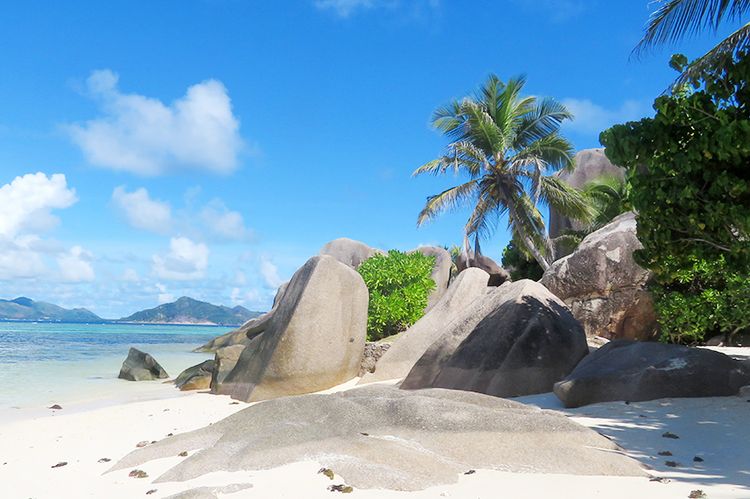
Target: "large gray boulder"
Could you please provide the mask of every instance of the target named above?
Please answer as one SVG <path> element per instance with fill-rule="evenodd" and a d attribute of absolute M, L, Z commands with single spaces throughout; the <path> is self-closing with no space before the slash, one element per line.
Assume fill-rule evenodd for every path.
<path fill-rule="evenodd" d="M 571 171 L 563 171 L 558 174 L 559 178 L 573 187 L 580 189 L 589 182 L 603 176 L 612 176 L 617 178 L 624 179 L 625 169 L 612 164 L 605 155 L 603 148 L 583 150 L 577 153 L 574 160 L 575 168 Z M 579 231 L 584 228 L 579 222 L 573 221 L 557 213 L 554 209 L 550 208 L 549 225 L 549 232 L 550 238 L 556 238 L 568 230 Z"/>
<path fill-rule="evenodd" d="M 511 279 L 510 274 L 491 258 L 480 253 L 478 255 L 473 251 L 469 250 L 468 252 L 463 252 L 456 258 L 456 267 L 459 274 L 468 268 L 477 268 L 482 270 L 489 274 L 488 286 L 496 287 Z"/>
<path fill-rule="evenodd" d="M 213 393 L 217 393 L 219 385 L 225 380 L 228 375 L 236 365 L 242 352 L 248 347 L 255 348 L 260 341 L 260 335 L 249 341 L 249 345 L 238 344 L 227 346 L 216 350 L 214 360 L 214 366 L 210 383 L 210 388 Z"/>
<path fill-rule="evenodd" d="M 254 401 L 323 390 L 357 377 L 365 343 L 368 302 L 368 291 L 360 275 L 351 268 L 330 256 L 316 256 L 307 261 L 293 276 L 283 296 L 268 321 L 248 331 L 248 336 L 258 337 L 256 347 L 246 346 L 233 369 L 222 382 L 217 384 L 216 391 L 244 401 Z"/>
<path fill-rule="evenodd" d="M 435 262 L 431 273 L 431 277 L 435 284 L 435 287 L 428 297 L 428 304 L 424 312 L 431 310 L 440 300 L 447 291 L 453 262 L 450 253 L 443 248 L 434 246 L 422 246 L 413 251 L 419 252 L 427 256 L 431 256 L 435 257 Z"/>
<path fill-rule="evenodd" d="M 600 336 L 612 339 L 622 338 L 644 340 L 654 339 L 657 331 L 656 317 L 651 295 L 645 288 L 651 275 L 649 271 L 639 266 L 633 259 L 633 252 L 642 247 L 636 236 L 636 214 L 629 212 L 616 217 L 609 224 L 587 236 L 581 243 L 575 252 L 557 261 L 547 269 L 539 282 L 567 304 L 576 318 L 581 322 L 588 336 Z"/>
<path fill-rule="evenodd" d="M 329 242 L 322 247 L 319 252 L 320 255 L 327 255 L 331 256 L 340 262 L 356 270 L 362 262 L 376 254 L 384 252 L 370 247 L 362 242 L 346 238 L 340 238 Z"/>
<path fill-rule="evenodd" d="M 151 355 L 135 348 L 131 347 L 126 358 L 121 367 L 118 378 L 133 381 L 139 381 L 159 379 L 164 379 L 169 377 L 167 373 Z"/>
<path fill-rule="evenodd" d="M 512 397 L 552 391 L 554 383 L 566 377 L 588 352 L 586 337 L 581 327 L 564 304 L 541 285 L 531 280 L 522 280 L 501 286 L 488 295 L 474 312 L 481 312 L 481 318 L 467 317 L 451 324 L 440 338 L 432 344 L 411 370 L 401 385 L 403 389 L 444 388 L 472 391 L 502 397 Z"/>
<path fill-rule="evenodd" d="M 711 397 L 736 395 L 742 386 L 750 383 L 750 366 L 721 353 L 712 350 L 651 342 L 639 342 L 627 340 L 617 340 L 608 343 L 585 358 L 572 373 L 555 385 L 554 392 L 566 407 L 577 407 L 595 403 L 621 400 L 631 402 L 677 397 Z"/>
<path fill-rule="evenodd" d="M 486 272 L 477 268 L 470 268 L 460 273 L 437 305 L 408 329 L 399 335 L 388 350 L 376 364 L 374 374 L 365 374 L 360 383 L 367 383 L 377 381 L 381 381 L 405 377 L 424 353 L 442 334 L 450 324 L 457 320 L 463 320 L 474 301 L 487 294 L 487 284 L 489 276 Z"/>
<path fill-rule="evenodd" d="M 208 359 L 199 364 L 188 368 L 178 375 L 174 382 L 176 387 L 183 391 L 209 389 L 215 365 L 214 359 Z"/>
<path fill-rule="evenodd" d="M 112 469 L 130 469 L 187 450 L 191 455 L 156 479 L 154 483 L 186 481 L 218 471 L 234 472 L 268 469 L 299 461 L 315 461 L 332 470 L 345 483 L 359 489 L 415 490 L 455 482 L 469 469 L 496 469 L 506 471 L 586 475 L 647 476 L 638 462 L 618 451 L 613 442 L 559 413 L 481 394 L 437 389 L 408 392 L 385 386 L 376 385 L 334 394 L 316 394 L 272 400 L 253 405 L 207 427 L 163 440 L 129 453 Z"/>

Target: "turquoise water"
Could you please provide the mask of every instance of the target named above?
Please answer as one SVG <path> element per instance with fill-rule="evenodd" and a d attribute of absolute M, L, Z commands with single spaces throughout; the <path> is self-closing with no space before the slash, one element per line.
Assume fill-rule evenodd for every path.
<path fill-rule="evenodd" d="M 104 398 L 116 399 L 134 397 L 149 391 L 163 390 L 161 382 L 130 382 L 117 379 L 120 367 L 131 346 L 150 353 L 165 369 L 172 378 L 184 369 L 213 356 L 193 353 L 193 349 L 211 339 L 233 329 L 225 327 L 118 324 L 83 324 L 0 322 L 0 409 L 40 407 L 52 403 L 88 401 Z"/>

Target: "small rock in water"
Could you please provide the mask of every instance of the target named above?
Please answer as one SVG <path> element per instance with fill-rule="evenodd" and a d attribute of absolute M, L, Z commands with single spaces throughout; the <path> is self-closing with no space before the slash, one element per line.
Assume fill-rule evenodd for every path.
<path fill-rule="evenodd" d="M 693 459 L 693 462 L 699 463 L 700 462 L 704 462 L 704 459 L 699 456 L 695 456 Z"/>
<path fill-rule="evenodd" d="M 699 489 L 691 491 L 688 497 L 690 499 L 703 499 L 707 497 L 707 496 L 702 490 Z"/>
<path fill-rule="evenodd" d="M 667 438 L 673 439 L 677 439 L 681 438 L 677 435 L 668 431 L 662 434 L 662 437 Z"/>
<path fill-rule="evenodd" d="M 472 469 L 469 470 L 464 473 L 466 475 L 470 475 L 476 473 L 476 470 Z"/>
<path fill-rule="evenodd" d="M 335 479 L 334 478 L 334 473 L 331 469 L 327 468 L 322 468 L 318 470 L 318 474 L 323 474 L 331 480 Z"/>
<path fill-rule="evenodd" d="M 149 441 L 141 441 L 136 444 L 137 449 L 138 448 L 145 447 L 145 446 L 149 445 Z"/>
<path fill-rule="evenodd" d="M 342 484 L 337 484 L 339 485 L 333 485 L 329 486 L 327 490 L 334 492 L 349 493 L 353 492 L 353 487 Z"/>
<path fill-rule="evenodd" d="M 156 490 L 158 489 L 151 489 L 146 492 L 146 495 L 150 495 L 158 491 Z"/>
<path fill-rule="evenodd" d="M 178 456 L 182 457 L 186 457 L 188 454 L 188 452 L 187 451 L 183 451 L 179 453 Z"/>
<path fill-rule="evenodd" d="M 58 404 L 55 404 L 51 406 L 48 408 L 54 410 L 59 410 L 63 408 Z"/>
<path fill-rule="evenodd" d="M 51 466 L 51 468 L 57 468 L 62 467 L 67 465 L 68 463 L 64 461 L 61 461 L 56 464 Z"/>
<path fill-rule="evenodd" d="M 137 469 L 135 469 L 130 472 L 128 476 L 130 477 L 139 478 L 144 478 L 148 477 L 148 475 L 145 471 Z"/>
<path fill-rule="evenodd" d="M 665 461 L 665 465 L 671 467 L 676 467 L 680 464 L 675 461 Z"/>
<path fill-rule="evenodd" d="M 112 460 L 109 458 L 104 457 L 106 458 L 101 458 L 97 461 L 100 463 L 104 463 L 109 462 Z"/>
<path fill-rule="evenodd" d="M 657 453 L 659 454 L 657 455 L 662 456 L 672 456 L 673 454 L 669 451 L 661 451 Z"/>

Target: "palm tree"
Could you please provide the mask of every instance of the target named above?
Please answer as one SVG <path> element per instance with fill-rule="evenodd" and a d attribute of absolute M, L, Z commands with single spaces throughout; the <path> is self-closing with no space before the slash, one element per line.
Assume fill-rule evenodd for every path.
<path fill-rule="evenodd" d="M 635 54 L 657 45 L 676 42 L 688 35 L 694 35 L 705 29 L 715 32 L 723 21 L 739 21 L 750 9 L 750 0 L 661 0 L 662 5 L 651 15 L 644 36 L 635 49 Z M 750 46 L 750 23 L 747 23 L 728 36 L 708 52 L 691 63 L 682 73 L 677 82 L 678 85 L 706 69 L 713 67 L 721 67 L 723 60 Z"/>
<path fill-rule="evenodd" d="M 581 189 L 583 194 L 588 200 L 594 211 L 594 216 L 585 230 L 586 233 L 590 233 L 604 226 L 617 216 L 631 209 L 628 199 L 629 184 L 622 178 L 611 175 L 603 175 L 585 184 Z"/>
<path fill-rule="evenodd" d="M 507 215 L 508 225 L 515 239 L 546 269 L 555 258 L 538 204 L 550 204 L 563 215 L 578 219 L 590 217 L 591 211 L 582 194 L 549 173 L 573 167 L 573 147 L 559 133 L 560 123 L 573 117 L 565 106 L 550 98 L 538 99 L 532 96 L 521 96 L 526 77 L 515 77 L 504 83 L 496 75 L 491 75 L 474 95 L 436 109 L 431 124 L 452 140 L 445 155 L 422 166 L 414 172 L 414 176 L 427 173 L 437 175 L 451 171 L 468 176 L 468 181 L 428 198 L 418 218 L 418 226 L 442 213 L 468 204 L 473 208 L 464 229 L 464 251 L 468 251 L 468 239 L 473 236 L 477 254 L 480 238 L 491 235 L 501 217 Z"/>

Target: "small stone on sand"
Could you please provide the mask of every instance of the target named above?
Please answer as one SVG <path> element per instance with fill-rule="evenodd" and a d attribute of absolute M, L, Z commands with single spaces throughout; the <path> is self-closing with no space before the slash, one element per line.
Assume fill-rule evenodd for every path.
<path fill-rule="evenodd" d="M 136 444 L 137 449 L 138 448 L 145 447 L 145 446 L 149 445 L 149 441 L 141 441 Z"/>
<path fill-rule="evenodd" d="M 334 478 L 334 473 L 331 469 L 327 468 L 320 468 L 318 471 L 319 474 L 323 474 L 331 480 L 335 479 Z"/>
<path fill-rule="evenodd" d="M 144 478 L 148 477 L 148 475 L 145 471 L 137 469 L 135 469 L 130 472 L 128 476 L 130 477 L 139 478 Z"/>
<path fill-rule="evenodd" d="M 59 410 L 63 408 L 60 405 L 56 404 L 55 404 L 49 407 L 49 409 L 55 410 Z"/>
<path fill-rule="evenodd" d="M 112 461 L 110 460 L 112 459 L 104 457 L 106 458 L 101 458 L 97 461 L 100 463 L 106 463 Z"/>
<path fill-rule="evenodd" d="M 466 475 L 470 475 L 476 473 L 476 470 L 472 469 L 469 470 L 464 473 Z"/>
<path fill-rule="evenodd" d="M 182 457 L 186 457 L 188 454 L 188 452 L 187 451 L 183 451 L 179 453 L 178 456 Z"/>
<path fill-rule="evenodd" d="M 328 487 L 328 490 L 332 492 L 350 493 L 353 492 L 353 487 L 342 484 L 337 484 L 339 485 L 332 485 Z"/>
<path fill-rule="evenodd" d="M 56 468 L 64 466 L 66 466 L 68 463 L 64 461 L 61 461 L 56 464 L 51 466 L 51 468 Z"/>
<path fill-rule="evenodd" d="M 146 492 L 146 495 L 150 495 L 158 491 L 156 490 L 158 489 L 151 489 Z"/>

